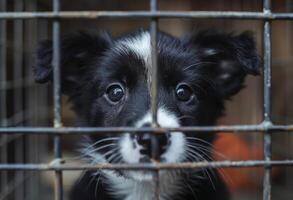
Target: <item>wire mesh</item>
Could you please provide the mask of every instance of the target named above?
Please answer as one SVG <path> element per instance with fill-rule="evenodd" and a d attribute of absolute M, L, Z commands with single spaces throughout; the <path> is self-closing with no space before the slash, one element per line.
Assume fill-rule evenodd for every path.
<path fill-rule="evenodd" d="M 0 134 L 1 162 L 0 166 L 1 174 L 1 184 L 0 199 L 4 199 L 14 188 L 21 187 L 20 192 L 14 194 L 16 199 L 24 199 L 26 187 L 22 184 L 29 179 L 31 185 L 36 186 L 37 177 L 25 172 L 30 171 L 41 171 L 51 170 L 55 171 L 55 200 L 63 200 L 62 170 L 98 169 L 154 170 L 156 174 L 156 199 L 159 199 L 159 185 L 158 170 L 163 169 L 187 169 L 207 167 L 212 168 L 237 167 L 264 167 L 265 171 L 263 183 L 263 200 L 271 200 L 271 180 L 272 166 L 293 166 L 293 160 L 272 160 L 271 156 L 272 140 L 272 134 L 283 132 L 293 131 L 293 125 L 277 125 L 272 123 L 271 118 L 271 59 L 272 55 L 271 42 L 271 21 L 276 20 L 293 20 L 293 13 L 275 13 L 271 11 L 271 0 L 263 0 L 263 12 L 201 11 L 157 11 L 157 0 L 150 0 L 150 11 L 63 11 L 60 7 L 60 0 L 53 0 L 53 10 L 49 12 L 24 11 L 24 1 L 17 1 L 13 12 L 6 9 L 6 0 L 1 0 L 0 27 L 1 25 L 0 36 L 1 44 L 0 48 L 1 92 L 1 121 Z M 158 127 L 157 122 L 157 55 L 156 51 L 158 22 L 162 18 L 229 19 L 240 19 L 261 20 L 265 23 L 263 27 L 264 59 L 264 111 L 264 120 L 261 124 L 228 126 L 194 127 L 164 128 Z M 63 127 L 61 113 L 60 72 L 60 19 L 66 19 L 76 19 L 125 18 L 150 18 L 150 30 L 152 45 L 152 108 L 153 126 L 149 128 L 117 127 L 100 128 L 86 127 Z M 208 132 L 212 133 L 229 131 L 237 133 L 242 132 L 264 132 L 264 160 L 233 161 L 199 162 L 194 163 L 127 165 L 122 164 L 118 165 L 105 164 L 95 165 L 72 165 L 64 164 L 61 153 L 61 135 L 76 134 L 87 134 L 120 133 L 126 131 L 131 133 L 138 132 L 151 132 L 155 135 L 167 132 L 181 131 L 186 132 Z M 30 19 L 53 19 L 52 31 L 53 41 L 53 58 L 52 65 L 54 69 L 53 94 L 54 104 L 54 122 L 53 127 L 33 126 L 33 122 L 24 127 L 23 121 L 31 115 L 25 109 L 33 110 L 30 118 L 36 118 L 40 112 L 36 107 L 32 97 L 38 95 L 36 89 L 26 90 L 26 86 L 33 86 L 31 71 L 23 71 L 22 64 L 31 65 L 31 61 L 25 61 L 23 51 L 26 46 L 22 33 L 24 29 L 24 21 Z M 31 164 L 35 161 L 39 161 L 30 146 L 38 146 L 39 135 L 47 135 L 54 137 L 54 159 L 49 163 Z M 7 20 L 14 20 L 14 47 L 15 51 L 13 55 L 13 81 L 9 81 L 7 77 L 6 45 L 7 37 Z M 9 118 L 6 107 L 8 97 L 7 92 L 8 88 L 13 88 L 16 114 Z M 15 163 L 8 164 L 8 149 L 12 146 L 15 150 Z M 29 36 L 34 30 L 34 22 L 30 23 L 26 40 L 31 44 L 34 36 Z M 8 176 L 8 171 L 18 171 L 12 178 Z M 156 153 L 156 145 L 155 141 L 152 145 L 154 157 Z M 42 93 L 43 98 L 47 98 L 46 94 Z M 10 127 L 16 124 L 21 127 Z M 25 157 L 24 149 L 28 150 Z M 49 112 L 46 107 L 43 112 Z M 11 145 L 11 140 L 16 143 Z M 35 193 L 32 189 L 29 193 Z M 27 104 L 23 105 L 24 100 Z"/>

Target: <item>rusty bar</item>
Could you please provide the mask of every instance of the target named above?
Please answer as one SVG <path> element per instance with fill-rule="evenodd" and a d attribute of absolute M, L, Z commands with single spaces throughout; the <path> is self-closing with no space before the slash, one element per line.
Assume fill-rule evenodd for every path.
<path fill-rule="evenodd" d="M 54 128 L 59 128 L 62 126 L 61 121 L 61 96 L 60 65 L 60 23 L 58 19 L 53 20 L 53 56 L 52 60 L 53 72 L 53 87 L 54 109 Z M 62 175 L 62 171 L 58 170 L 55 170 L 55 177 L 54 186 L 55 200 L 63 200 L 63 192 Z M 55 159 L 61 159 L 61 136 L 57 134 L 57 135 L 54 136 L 54 151 Z M 58 0 L 53 0 L 53 12 L 54 14 L 58 14 L 60 10 L 60 1 Z"/>
<path fill-rule="evenodd" d="M 272 98 L 271 91 L 271 59 L 272 55 L 271 48 L 271 21 L 268 19 L 264 21 L 263 39 L 264 45 L 264 66 L 263 70 L 264 78 L 264 106 L 263 112 L 264 124 L 271 124 L 271 102 Z M 263 200 L 271 200 L 271 165 L 265 165 L 263 184 Z M 264 131 L 264 160 L 268 162 L 271 161 L 272 153 L 272 137 L 270 131 Z M 263 0 L 263 13 L 266 14 L 266 13 L 271 14 L 271 0 Z"/>
<path fill-rule="evenodd" d="M 72 164 L 64 164 L 66 160 L 54 160 L 48 164 L 43 163 L 41 164 L 0 164 L 0 170 L 12 170 L 14 171 L 19 170 L 34 171 L 32 170 L 45 171 L 68 170 L 76 171 L 77 170 L 83 170 L 87 169 L 90 170 L 105 169 L 136 170 L 168 170 L 185 169 L 208 168 L 228 168 L 232 167 L 237 168 L 258 167 L 269 166 L 293 166 L 293 160 L 273 160 L 269 161 L 261 160 L 256 160 L 234 161 L 215 161 L 207 162 L 209 161 L 197 162 L 175 163 L 160 163 L 154 164 L 150 163 L 130 164 L 99 164 L 95 165 L 87 164 L 76 165 Z"/>
<path fill-rule="evenodd" d="M 62 127 L 58 128 L 46 127 L 0 127 L 0 134 L 4 134 L 6 133 L 13 134 L 24 133 L 28 134 L 53 135 L 57 134 L 68 135 L 86 135 L 84 134 L 90 135 L 108 133 L 116 133 L 127 132 L 131 133 L 136 132 L 154 132 L 159 134 L 167 132 L 192 132 L 196 133 L 217 132 L 232 132 L 236 133 L 245 132 L 262 132 L 269 131 L 273 133 L 282 132 L 293 132 L 293 125 L 282 125 L 262 124 L 264 123 L 257 125 L 244 125 L 222 126 L 194 126 L 186 127 L 170 128 L 166 127 L 162 128 L 144 127 L 140 128 L 132 127 Z"/>
<path fill-rule="evenodd" d="M 154 12 L 144 11 L 62 11 L 57 13 L 51 12 L 0 12 L 0 19 L 5 19 L 9 20 L 18 19 L 77 19 L 87 19 L 110 18 L 135 18 L 133 19 L 142 18 L 154 18 L 152 17 L 161 18 L 187 18 L 210 19 L 228 19 L 251 20 L 293 20 L 293 13 L 275 13 L 253 12 L 247 12 L 225 11 L 158 11 Z"/>
<path fill-rule="evenodd" d="M 152 18 L 150 22 L 150 33 L 151 53 L 151 61 L 152 65 L 151 70 L 151 78 L 150 76 L 151 82 L 151 86 L 150 84 L 151 89 L 150 93 L 151 97 L 151 103 L 152 123 L 152 127 L 158 127 L 157 118 L 158 103 L 157 100 L 158 100 L 157 95 L 158 95 L 157 88 L 157 73 L 158 69 L 157 56 L 157 18 Z M 153 159 L 157 159 L 158 155 L 158 142 L 157 142 L 155 134 L 152 134 L 151 146 L 152 156 Z M 150 0 L 150 11 L 154 13 L 157 9 L 157 4 L 156 0 Z"/>
<path fill-rule="evenodd" d="M 152 65 L 151 72 L 151 103 L 152 123 L 152 127 L 158 127 L 157 114 L 158 114 L 158 83 L 157 85 L 158 75 L 157 47 L 158 27 L 158 18 L 154 17 L 152 17 L 150 23 L 150 32 L 151 54 L 151 61 Z M 155 134 L 152 134 L 151 143 L 152 158 L 154 159 L 158 159 L 159 146 L 158 141 Z M 155 171 L 154 176 L 154 199 L 156 200 L 160 200 L 159 185 L 159 171 Z M 150 0 L 150 12 L 152 13 L 157 11 L 157 0 Z"/>
<path fill-rule="evenodd" d="M 158 69 L 157 56 L 157 21 L 158 23 L 157 18 L 152 18 L 150 23 L 151 49 L 151 60 L 152 64 L 151 75 L 151 102 L 152 122 L 152 126 L 155 127 L 157 126 L 157 100 L 157 93 L 158 95 L 157 88 L 157 73 Z M 157 1 L 155 0 L 150 0 L 150 8 L 151 12 L 155 12 L 157 9 Z"/>

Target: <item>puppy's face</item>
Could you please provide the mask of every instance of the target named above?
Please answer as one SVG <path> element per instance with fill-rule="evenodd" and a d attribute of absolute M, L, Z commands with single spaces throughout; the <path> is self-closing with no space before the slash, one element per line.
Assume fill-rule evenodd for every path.
<path fill-rule="evenodd" d="M 139 127 L 150 126 L 151 120 L 151 99 L 150 86 L 153 80 L 151 73 L 151 47 L 150 34 L 146 31 L 141 31 L 115 39 L 104 33 L 96 35 L 81 33 L 67 37 L 62 42 L 61 53 L 62 91 L 72 99 L 73 107 L 81 121 L 87 126 L 130 126 Z M 254 42 L 249 33 L 234 35 L 205 31 L 182 38 L 176 38 L 160 32 L 157 46 L 158 56 L 158 124 L 162 127 L 173 127 L 197 125 L 212 125 L 223 112 L 223 101 L 239 91 L 247 74 L 259 74 L 258 66 L 259 62 Z M 118 136 L 114 135 L 92 136 L 84 152 L 89 155 L 93 162 L 132 163 L 149 162 L 151 157 L 151 140 L 150 133 L 133 134 L 123 133 Z M 159 155 L 157 159 L 164 163 L 200 160 L 208 159 L 207 143 L 212 142 L 213 137 L 203 134 L 168 133 L 156 137 L 156 141 L 159 145 Z M 43 42 L 38 51 L 38 61 L 35 71 L 37 82 L 45 82 L 52 79 L 52 69 L 51 65 L 52 53 L 51 42 Z"/>

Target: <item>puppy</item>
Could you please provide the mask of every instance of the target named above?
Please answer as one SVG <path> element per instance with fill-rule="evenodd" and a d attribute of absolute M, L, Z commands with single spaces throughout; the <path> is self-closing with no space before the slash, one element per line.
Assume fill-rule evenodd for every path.
<path fill-rule="evenodd" d="M 151 102 L 150 85 L 153 80 L 151 73 L 151 44 L 149 31 L 141 30 L 120 37 L 114 38 L 104 32 L 98 34 L 80 33 L 67 36 L 61 41 L 61 84 L 62 92 L 70 97 L 74 110 L 81 122 L 80 126 L 109 127 L 129 126 L 138 127 L 150 126 L 151 120 L 151 113 L 150 108 Z M 223 114 L 224 102 L 240 90 L 247 74 L 258 75 L 260 71 L 259 60 L 254 39 L 248 31 L 239 35 L 229 34 L 212 31 L 200 31 L 181 38 L 177 38 L 163 32 L 159 32 L 157 45 L 158 57 L 158 124 L 162 127 L 197 126 L 214 125 L 219 117 Z M 71 193 L 70 200 L 149 200 L 154 199 L 154 192 L 153 173 L 146 171 L 103 171 L 87 171 L 75 185 Z M 172 171 L 162 170 L 159 175 L 160 183 L 160 199 L 167 200 L 229 200 L 229 195 L 226 187 L 216 169 L 198 169 L 196 170 L 178 170 Z M 119 135 L 102 134 L 87 137 L 82 153 L 89 163 L 140 163 L 151 162 L 151 150 L 150 133 L 132 134 L 126 132 Z M 159 153 L 158 160 L 163 163 L 170 163 L 191 162 L 211 160 L 214 134 L 174 132 L 156 136 L 156 140 L 159 144 Z M 34 69 L 36 82 L 44 83 L 52 80 L 52 41 L 44 41 L 40 46 L 37 52 L 37 63 Z"/>

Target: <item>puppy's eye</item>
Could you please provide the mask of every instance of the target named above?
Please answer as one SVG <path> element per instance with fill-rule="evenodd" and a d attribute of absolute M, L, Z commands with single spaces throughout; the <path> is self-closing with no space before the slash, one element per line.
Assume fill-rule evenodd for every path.
<path fill-rule="evenodd" d="M 113 102 L 117 102 L 121 100 L 124 95 L 124 91 L 123 86 L 117 83 L 111 85 L 107 88 L 106 93 L 106 94 L 109 100 Z"/>
<path fill-rule="evenodd" d="M 186 84 L 182 84 L 184 83 L 180 84 L 176 87 L 176 96 L 178 100 L 183 101 L 187 101 L 191 99 L 193 95 L 193 92 L 191 88 Z"/>

